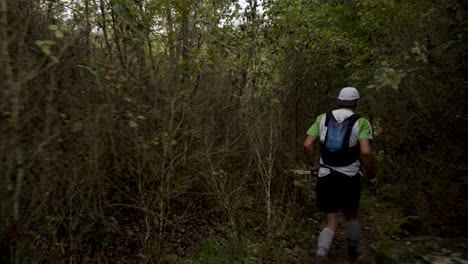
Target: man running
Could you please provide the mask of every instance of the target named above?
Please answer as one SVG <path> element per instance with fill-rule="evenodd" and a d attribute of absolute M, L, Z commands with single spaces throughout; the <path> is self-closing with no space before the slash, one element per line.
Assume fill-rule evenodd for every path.
<path fill-rule="evenodd" d="M 319 210 L 327 214 L 327 225 L 320 233 L 316 255 L 316 263 L 324 263 L 334 236 L 338 222 L 338 214 L 343 211 L 346 221 L 345 225 L 347 237 L 349 258 L 352 264 L 358 261 L 361 253 L 359 249 L 360 231 L 360 225 L 358 219 L 358 211 L 360 199 L 360 164 L 363 163 L 371 190 L 375 190 L 376 178 L 374 172 L 371 147 L 369 141 L 373 139 L 373 133 L 369 121 L 354 113 L 359 97 L 359 93 L 355 87 L 346 87 L 340 91 L 337 102 L 338 109 L 318 116 L 315 122 L 307 132 L 308 135 L 304 143 L 305 153 L 312 168 L 311 173 L 318 176 L 316 191 Z M 314 143 L 318 138 L 320 142 L 320 164 L 316 163 L 314 157 Z"/>

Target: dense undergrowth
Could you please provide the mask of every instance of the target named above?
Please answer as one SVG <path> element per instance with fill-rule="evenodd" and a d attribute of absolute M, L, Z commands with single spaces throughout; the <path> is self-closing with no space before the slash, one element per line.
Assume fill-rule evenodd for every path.
<path fill-rule="evenodd" d="M 312 252 L 322 217 L 315 211 L 312 181 L 293 181 L 284 171 L 303 166 L 302 141 L 315 116 L 333 107 L 337 91 L 344 86 L 357 86 L 362 95 L 357 111 L 371 120 L 375 130 L 374 148 L 379 186 L 378 200 L 373 201 L 379 236 L 386 237 L 398 232 L 398 222 L 410 216 L 428 223 L 425 231 L 443 236 L 463 236 L 466 232 L 468 198 L 464 128 L 466 95 L 464 69 L 466 53 L 465 7 L 462 1 L 376 1 L 372 0 L 315 2 L 294 0 L 250 1 L 245 8 L 235 7 L 231 1 L 130 1 L 122 0 L 108 1 L 0 0 L 0 177 L 1 261 L 47 263 L 152 263 L 188 261 L 211 264 L 223 261 L 287 263 Z"/>

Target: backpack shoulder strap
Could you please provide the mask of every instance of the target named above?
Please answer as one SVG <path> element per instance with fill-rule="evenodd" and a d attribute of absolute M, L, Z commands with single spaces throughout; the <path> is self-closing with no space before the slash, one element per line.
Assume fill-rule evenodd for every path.
<path fill-rule="evenodd" d="M 352 129 L 352 126 L 354 126 L 354 124 L 362 117 L 358 114 L 355 114 L 351 115 L 351 116 L 347 118 L 349 123 L 349 125 Z"/>
<path fill-rule="evenodd" d="M 361 117 L 359 114 L 354 114 L 347 118 L 348 123 L 347 132 L 345 136 L 345 140 L 347 145 L 346 146 L 349 144 L 349 141 L 354 125 Z"/>
<path fill-rule="evenodd" d="M 331 119 L 332 119 L 336 120 L 332 113 L 332 111 L 330 111 L 326 113 L 325 122 L 325 127 L 328 127 L 328 125 Z"/>

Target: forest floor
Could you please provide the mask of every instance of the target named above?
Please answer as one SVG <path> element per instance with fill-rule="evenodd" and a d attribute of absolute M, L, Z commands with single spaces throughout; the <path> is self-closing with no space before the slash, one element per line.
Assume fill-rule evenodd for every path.
<path fill-rule="evenodd" d="M 162 257 L 156 263 L 179 264 L 216 264 L 220 263 L 269 264 L 302 264 L 315 263 L 315 254 L 318 236 L 325 223 L 325 215 L 316 211 L 313 201 L 313 195 L 293 198 L 292 202 L 274 213 L 270 227 L 266 223 L 264 206 L 246 209 L 238 216 L 235 228 L 228 226 L 219 211 L 204 219 L 194 212 L 192 217 L 187 216 L 183 221 L 175 224 L 168 234 L 166 243 L 161 253 Z M 360 219 L 361 229 L 361 252 L 366 259 L 360 263 L 373 263 L 443 263 L 431 260 L 445 259 L 447 263 L 468 263 L 468 243 L 466 239 L 462 241 L 437 237 L 430 233 L 418 233 L 397 237 L 394 231 L 415 220 L 412 225 L 421 225 L 419 217 L 404 217 L 394 204 L 384 201 L 380 196 L 364 191 L 361 197 Z M 347 243 L 344 218 L 341 214 L 340 220 L 328 258 L 327 263 L 334 264 L 348 264 Z M 135 244 L 133 255 L 130 248 L 125 256 L 120 256 L 121 263 L 155 263 L 151 261 L 153 250 L 143 251 Z M 142 257 L 143 261 L 135 260 L 135 255 Z M 117 250 L 120 255 L 125 252 Z"/>
<path fill-rule="evenodd" d="M 196 229 L 200 231 L 205 227 L 211 231 L 199 236 L 200 240 L 194 239 L 182 258 L 173 256 L 167 263 L 280 263 L 288 264 L 315 263 L 315 254 L 318 236 L 325 223 L 324 219 L 325 215 L 314 211 L 312 207 L 297 205 L 297 209 L 291 208 L 282 213 L 281 224 L 269 232 L 265 229 L 265 225 L 254 211 L 245 217 L 243 230 L 242 234 L 232 236 L 225 233 L 219 228 L 200 223 Z M 398 219 L 391 209 L 384 205 L 377 202 L 377 197 L 366 192 L 362 194 L 360 214 L 361 234 L 361 250 L 363 256 L 369 256 L 371 243 L 384 238 L 388 226 L 392 224 L 391 221 Z M 345 218 L 340 215 L 340 223 L 329 253 L 328 263 L 339 264 L 349 263 L 348 259 L 346 233 L 344 228 Z"/>
<path fill-rule="evenodd" d="M 252 208 L 240 216 L 236 231 L 231 233 L 221 221 L 212 221 L 217 217 L 210 217 L 194 226 L 192 221 L 185 222 L 191 226 L 183 226 L 184 230 L 197 230 L 198 235 L 188 240 L 188 234 L 174 234 L 170 237 L 176 241 L 187 241 L 185 245 L 178 244 L 178 255 L 173 249 L 166 253 L 173 254 L 168 258 L 166 263 L 280 263 L 288 264 L 315 263 L 315 254 L 318 236 L 321 230 L 325 225 L 325 215 L 315 210 L 315 195 L 310 191 L 315 189 L 315 181 L 304 181 L 290 190 L 292 202 L 279 211 L 275 211 L 271 227 L 267 228 L 265 221 L 266 212 L 264 207 Z M 391 204 L 387 204 L 379 199 L 377 195 L 369 193 L 363 185 L 359 215 L 361 227 L 361 252 L 365 259 L 370 259 L 370 247 L 373 242 L 388 239 L 388 231 L 401 216 L 399 211 Z M 328 258 L 327 263 L 340 264 L 349 263 L 348 257 L 344 215 L 340 215 L 340 220 Z M 370 261 L 365 261 L 361 263 L 370 263 Z"/>
<path fill-rule="evenodd" d="M 328 263 L 339 264 L 345 264 L 350 263 L 348 259 L 347 245 L 346 234 L 344 226 L 345 221 L 343 215 L 340 218 L 340 223 L 334 237 L 333 243 L 328 256 Z M 366 259 L 369 255 L 370 251 L 370 245 L 376 238 L 376 233 L 374 232 L 377 228 L 372 216 L 371 217 L 369 209 L 364 208 L 360 210 L 361 238 L 361 242 L 360 247 L 362 256 Z M 311 264 L 315 263 L 315 252 L 311 252 L 311 254 L 302 258 L 298 259 L 297 264 L 302 263 L 307 264 L 311 263 Z M 366 261 L 361 263 L 367 263 Z M 317 243 L 314 241 L 315 245 Z"/>

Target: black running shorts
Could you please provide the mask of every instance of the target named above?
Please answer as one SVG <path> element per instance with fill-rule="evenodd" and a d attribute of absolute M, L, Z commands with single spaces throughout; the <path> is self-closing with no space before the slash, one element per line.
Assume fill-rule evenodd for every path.
<path fill-rule="evenodd" d="M 361 188 L 359 174 L 352 177 L 346 175 L 332 170 L 331 173 L 323 177 L 318 177 L 316 188 L 316 193 L 319 210 L 326 213 L 333 213 L 342 211 L 343 212 L 349 210 L 356 210 L 359 208 Z"/>

